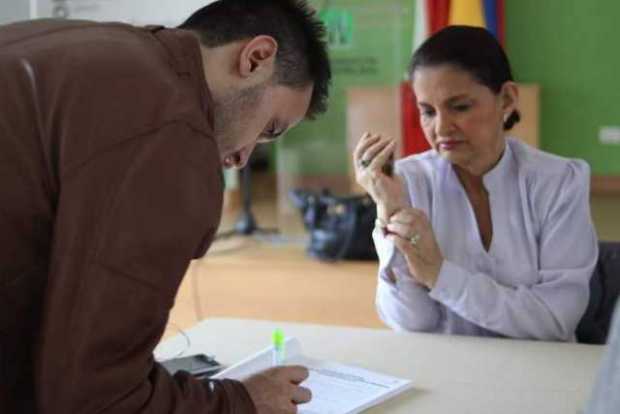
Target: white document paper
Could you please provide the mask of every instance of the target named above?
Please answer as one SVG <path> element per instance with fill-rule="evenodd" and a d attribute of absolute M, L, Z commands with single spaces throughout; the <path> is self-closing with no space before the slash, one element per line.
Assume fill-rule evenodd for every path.
<path fill-rule="evenodd" d="M 302 365 L 308 368 L 310 373 L 309 378 L 301 384 L 312 391 L 313 398 L 310 403 L 299 405 L 299 414 L 354 414 L 376 405 L 412 387 L 412 381 L 385 375 L 360 368 L 332 362 L 313 359 L 302 355 L 300 342 L 292 337 L 286 339 L 285 365 Z M 273 346 L 262 351 L 219 373 L 214 378 L 224 378 L 241 380 L 257 372 L 270 368 L 272 364 L 272 356 Z"/>

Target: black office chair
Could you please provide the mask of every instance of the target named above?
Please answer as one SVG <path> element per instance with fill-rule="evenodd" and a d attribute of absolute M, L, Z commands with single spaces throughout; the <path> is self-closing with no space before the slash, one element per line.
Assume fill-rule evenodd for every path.
<path fill-rule="evenodd" d="M 599 242 L 599 258 L 597 264 L 590 281 L 590 298 L 588 307 L 578 326 L 576 333 L 577 341 L 581 343 L 592 344 L 605 344 L 607 339 L 610 324 L 616 301 L 620 295 L 620 242 Z"/>

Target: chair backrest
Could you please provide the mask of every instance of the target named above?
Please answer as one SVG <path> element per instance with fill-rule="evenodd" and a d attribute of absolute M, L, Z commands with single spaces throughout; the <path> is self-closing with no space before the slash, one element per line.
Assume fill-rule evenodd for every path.
<path fill-rule="evenodd" d="M 597 264 L 590 281 L 590 299 L 588 307 L 578 326 L 576 334 L 578 342 L 593 344 L 602 344 L 606 343 L 607 338 L 615 304 L 620 294 L 620 242 L 599 242 L 599 258 Z"/>
<path fill-rule="evenodd" d="M 598 373 L 594 382 L 590 398 L 585 410 L 585 414 L 601 414 L 620 413 L 620 381 L 620 303 L 618 303 L 612 325 L 609 337 L 609 342 L 607 346 L 603 357 L 601 361 Z"/>

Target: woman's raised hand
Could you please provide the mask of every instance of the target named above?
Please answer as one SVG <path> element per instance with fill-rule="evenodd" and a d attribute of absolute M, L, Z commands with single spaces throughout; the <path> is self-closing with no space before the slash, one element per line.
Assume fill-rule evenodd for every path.
<path fill-rule="evenodd" d="M 406 205 L 402 178 L 398 176 L 385 174 L 384 167 L 393 158 L 396 147 L 395 140 L 384 136 L 367 132 L 360 139 L 353 153 L 354 164 L 357 183 L 365 189 L 377 204 L 378 217 L 383 220 L 387 220 L 394 213 Z"/>

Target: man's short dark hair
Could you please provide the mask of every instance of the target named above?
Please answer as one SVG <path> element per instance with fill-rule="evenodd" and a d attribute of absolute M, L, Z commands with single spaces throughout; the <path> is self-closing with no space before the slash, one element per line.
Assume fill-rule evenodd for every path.
<path fill-rule="evenodd" d="M 233 42 L 251 38 L 261 35 L 272 36 L 278 43 L 278 51 L 276 59 L 275 83 L 294 88 L 302 88 L 314 83 L 314 89 L 307 116 L 309 118 L 326 111 L 331 73 L 326 44 L 324 40 L 325 32 L 324 25 L 316 18 L 315 13 L 304 0 L 219 0 L 198 10 L 183 23 L 180 28 L 197 32 L 203 45 L 207 47 L 217 47 Z"/>

